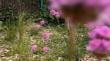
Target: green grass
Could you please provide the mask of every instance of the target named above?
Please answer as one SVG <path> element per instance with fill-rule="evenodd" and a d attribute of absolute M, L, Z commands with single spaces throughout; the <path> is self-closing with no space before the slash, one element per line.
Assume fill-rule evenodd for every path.
<path fill-rule="evenodd" d="M 3 36 L 7 37 L 3 40 L 1 41 L 4 41 L 4 44 L 9 44 L 10 48 L 10 52 L 5 55 L 8 56 L 12 56 L 16 54 L 20 55 L 19 56 L 19 58 L 15 61 L 57 61 L 59 57 L 63 57 L 64 61 L 67 61 L 67 56 L 68 52 L 67 47 L 68 35 L 67 37 L 68 32 L 66 28 L 64 27 L 66 26 L 60 25 L 55 26 L 49 25 L 47 25 L 42 28 L 42 30 L 46 30 L 52 32 L 53 34 L 49 40 L 48 41 L 49 52 L 46 54 L 43 53 L 42 49 L 45 45 L 41 38 L 41 32 L 42 32 L 41 30 L 37 30 L 33 29 L 34 23 L 35 22 L 27 21 L 24 19 L 26 15 L 27 14 L 23 12 L 23 13 L 20 14 L 18 18 L 19 18 L 18 21 L 18 25 L 14 26 L 11 26 L 7 28 L 4 28 L 4 34 L 7 34 Z M 79 38 L 77 38 L 78 42 L 78 46 L 79 46 L 78 50 L 77 54 L 78 52 L 78 57 L 81 57 L 84 53 L 85 55 L 85 46 L 87 42 L 88 38 L 87 40 L 86 32 L 87 32 L 85 28 L 81 27 L 82 28 L 78 27 L 78 34 Z M 32 53 L 30 48 L 31 48 L 32 41 L 33 42 L 35 42 L 38 46 L 39 49 L 37 53 L 35 54 Z M 84 35 L 84 37 L 81 37 L 81 35 Z M 31 20 L 33 19 L 28 19 Z M 8 42 L 10 43 L 7 43 Z"/>

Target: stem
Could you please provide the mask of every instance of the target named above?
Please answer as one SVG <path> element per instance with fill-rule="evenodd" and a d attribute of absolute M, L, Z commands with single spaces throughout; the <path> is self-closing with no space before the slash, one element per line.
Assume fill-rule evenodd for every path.
<path fill-rule="evenodd" d="M 106 56 L 104 54 L 100 54 L 94 53 L 97 59 L 97 61 L 102 61 L 102 58 Z"/>
<path fill-rule="evenodd" d="M 97 61 L 101 61 L 102 59 L 101 58 L 97 58 Z"/>
<path fill-rule="evenodd" d="M 104 57 L 98 56 L 97 57 L 97 61 L 102 61 L 102 58 Z"/>
<path fill-rule="evenodd" d="M 75 55 L 76 57 L 76 46 L 77 48 L 76 41 L 76 33 L 75 35 L 76 31 L 75 32 L 76 29 L 70 19 L 69 21 L 67 18 L 66 23 L 68 29 L 68 33 L 69 39 L 67 44 L 68 48 L 68 61 L 75 61 L 76 59 Z"/>

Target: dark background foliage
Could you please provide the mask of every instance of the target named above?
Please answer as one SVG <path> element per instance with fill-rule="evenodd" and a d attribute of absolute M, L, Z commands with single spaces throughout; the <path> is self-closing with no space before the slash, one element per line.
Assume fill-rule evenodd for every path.
<path fill-rule="evenodd" d="M 16 21 L 18 14 L 24 11 L 28 12 L 30 17 L 35 18 L 35 21 L 38 21 L 40 17 L 41 18 L 44 19 L 48 21 L 48 23 L 56 25 L 57 24 L 63 22 L 58 20 L 60 19 L 54 18 L 56 17 L 51 16 L 48 9 L 47 0 L 0 0 L 0 21 L 3 21 L 4 23 L 8 23 L 6 22 L 13 24 L 11 23 L 16 23 Z"/>

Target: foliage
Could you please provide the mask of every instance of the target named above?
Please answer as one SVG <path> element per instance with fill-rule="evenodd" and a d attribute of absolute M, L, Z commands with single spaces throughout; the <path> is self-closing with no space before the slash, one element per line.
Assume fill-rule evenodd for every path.
<path fill-rule="evenodd" d="M 39 4 L 38 2 L 39 6 L 38 4 L 39 9 L 38 7 L 39 11 L 38 13 L 39 13 L 38 17 L 41 18 L 42 18 L 48 21 L 49 24 L 55 25 L 62 24 L 64 22 L 60 20 L 64 20 L 62 19 L 58 20 L 60 19 L 56 18 L 50 14 L 49 9 L 48 11 L 49 7 L 48 9 L 48 4 L 47 0 L 38 0 Z"/>

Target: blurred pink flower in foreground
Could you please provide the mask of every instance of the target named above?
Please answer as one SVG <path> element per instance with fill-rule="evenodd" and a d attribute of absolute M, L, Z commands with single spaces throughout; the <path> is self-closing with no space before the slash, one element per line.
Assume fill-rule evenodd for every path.
<path fill-rule="evenodd" d="M 93 53 L 103 54 L 107 54 L 110 53 L 110 41 L 106 40 L 98 39 L 92 39 L 94 40 L 90 40 L 89 43 L 86 48 L 87 50 Z"/>
<path fill-rule="evenodd" d="M 100 28 L 100 27 L 104 26 L 104 23 L 96 21 L 93 21 L 86 23 L 84 26 L 88 28 L 90 30 L 92 30 L 96 28 Z"/>
<path fill-rule="evenodd" d="M 79 0 L 57 0 L 60 5 L 75 5 L 83 1 Z"/>
<path fill-rule="evenodd" d="M 89 30 L 93 30 L 93 29 L 102 27 L 103 26 L 110 26 L 110 7 L 106 7 L 98 16 L 96 20 L 97 21 L 92 21 L 85 24 L 85 25 Z"/>
<path fill-rule="evenodd" d="M 41 20 L 40 23 L 40 25 L 44 25 L 46 23 L 45 20 Z"/>
<path fill-rule="evenodd" d="M 89 6 L 96 6 L 105 7 L 110 5 L 110 0 L 85 0 L 84 3 Z"/>
<path fill-rule="evenodd" d="M 92 6 L 98 6 L 96 5 L 101 6 L 105 6 L 110 5 L 110 0 L 49 0 L 52 4 L 54 2 L 60 5 L 74 5 L 80 3 L 81 3 L 85 4 L 89 6 L 89 5 Z"/>
<path fill-rule="evenodd" d="M 98 2 L 97 1 L 99 0 L 84 0 L 83 3 L 84 1 L 85 5 L 90 6 L 96 6 Z"/>
<path fill-rule="evenodd" d="M 42 39 L 44 40 L 48 40 L 52 34 L 53 33 L 47 32 L 43 32 L 42 35 Z"/>
<path fill-rule="evenodd" d="M 40 29 L 41 27 L 41 25 L 39 24 L 35 24 L 35 29 Z"/>
<path fill-rule="evenodd" d="M 48 47 L 44 47 L 43 50 L 44 53 L 48 53 L 49 49 Z"/>
<path fill-rule="evenodd" d="M 102 26 L 102 27 L 97 28 L 93 30 L 88 33 L 89 38 L 93 39 L 94 38 L 100 37 L 106 39 L 110 39 L 110 28 L 106 26 Z"/>
<path fill-rule="evenodd" d="M 32 44 L 31 49 L 31 50 L 34 54 L 37 50 L 38 46 L 36 44 Z"/>
<path fill-rule="evenodd" d="M 102 6 L 107 7 L 105 6 L 110 6 L 110 0 L 98 0 L 99 5 Z"/>

